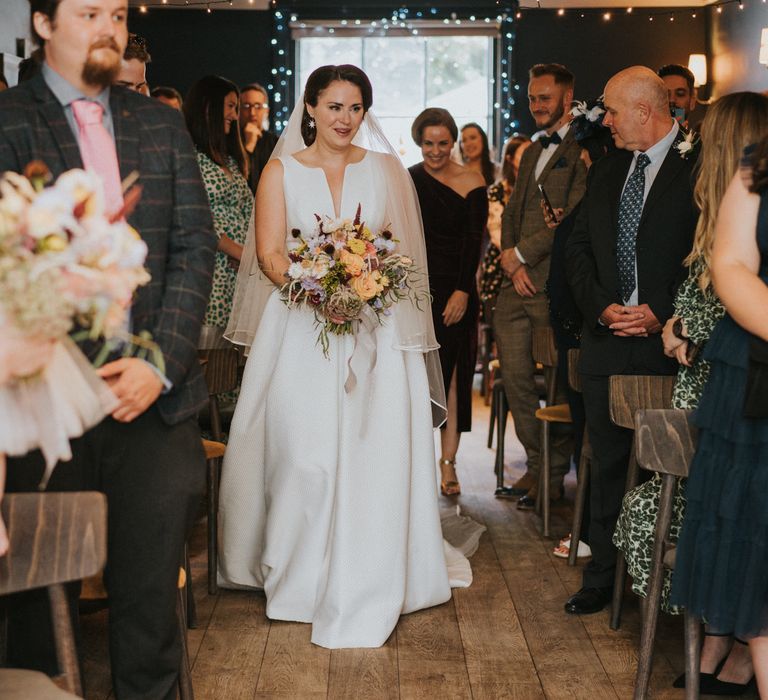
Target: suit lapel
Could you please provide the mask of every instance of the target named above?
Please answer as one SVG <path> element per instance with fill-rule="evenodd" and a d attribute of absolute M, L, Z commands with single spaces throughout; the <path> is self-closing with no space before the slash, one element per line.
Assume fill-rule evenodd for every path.
<path fill-rule="evenodd" d="M 59 150 L 63 164 L 62 171 L 83 167 L 82 160 L 76 138 L 66 118 L 63 108 L 46 84 L 42 76 L 38 75 L 31 81 L 31 87 L 38 104 L 38 110 L 51 132 L 53 142 Z M 55 164 L 47 163 L 49 167 L 55 171 Z"/>
<path fill-rule="evenodd" d="M 674 179 L 685 166 L 685 162 L 674 146 L 680 141 L 676 139 L 674 144 L 668 151 L 659 171 L 654 180 L 645 202 L 638 228 L 639 233 L 649 212 Z"/>
<path fill-rule="evenodd" d="M 115 135 L 115 142 L 121 180 L 125 180 L 133 171 L 138 171 L 140 154 L 139 143 L 139 126 L 136 115 L 126 104 L 122 91 L 112 89 L 110 96 L 110 107 L 112 114 L 113 124 Z"/>
<path fill-rule="evenodd" d="M 569 129 L 565 137 L 545 165 L 540 175 L 536 180 L 536 184 L 544 183 L 549 173 L 554 167 L 574 139 L 571 128 Z"/>
<path fill-rule="evenodd" d="M 624 185 L 628 175 L 629 168 L 631 167 L 633 155 L 630 151 L 625 151 L 617 158 L 608 186 L 606 201 L 610 202 L 612 231 L 617 235 L 618 229 L 618 216 L 621 197 Z"/>
<path fill-rule="evenodd" d="M 518 211 L 518 226 L 522 227 L 522 222 L 529 199 L 536 190 L 535 168 L 542 150 L 541 144 L 537 142 L 529 147 L 523 157 L 523 158 L 530 153 L 530 170 L 527 177 L 517 180 L 524 187 L 521 200 L 522 204 Z"/>

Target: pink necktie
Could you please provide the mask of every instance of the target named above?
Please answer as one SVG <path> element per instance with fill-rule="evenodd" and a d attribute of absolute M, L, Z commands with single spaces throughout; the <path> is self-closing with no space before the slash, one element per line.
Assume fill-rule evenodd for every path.
<path fill-rule="evenodd" d="M 92 170 L 101 177 L 103 183 L 107 215 L 111 215 L 123 208 L 123 200 L 119 168 L 114 140 L 109 132 L 103 124 L 103 106 L 97 102 L 85 100 L 77 100 L 71 103 L 74 116 L 79 128 L 79 144 L 82 160 L 86 170 Z"/>

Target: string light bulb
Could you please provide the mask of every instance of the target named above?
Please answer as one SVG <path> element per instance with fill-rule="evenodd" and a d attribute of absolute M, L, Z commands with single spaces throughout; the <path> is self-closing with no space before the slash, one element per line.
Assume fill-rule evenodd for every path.
<path fill-rule="evenodd" d="M 565 10 L 563 8 L 559 8 L 557 12 L 558 16 L 562 16 L 565 14 Z"/>
<path fill-rule="evenodd" d="M 630 14 L 633 12 L 633 7 L 627 7 L 626 10 L 627 13 Z"/>
<path fill-rule="evenodd" d="M 140 5 L 139 10 L 141 13 L 146 14 L 147 12 L 147 6 L 145 5 Z"/>
<path fill-rule="evenodd" d="M 603 14 L 603 18 L 605 21 L 609 21 L 611 18 L 611 14 L 610 12 L 606 12 Z"/>
<path fill-rule="evenodd" d="M 206 8 L 206 12 L 209 14 L 211 14 L 212 10 L 211 9 L 210 4 L 207 4 Z"/>

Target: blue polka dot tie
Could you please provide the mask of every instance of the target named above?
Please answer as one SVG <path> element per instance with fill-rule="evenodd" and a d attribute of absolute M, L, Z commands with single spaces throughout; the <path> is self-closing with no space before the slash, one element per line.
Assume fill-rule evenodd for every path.
<path fill-rule="evenodd" d="M 636 286 L 635 275 L 635 261 L 636 237 L 644 202 L 645 180 L 644 170 L 651 161 L 645 153 L 640 153 L 637 157 L 635 167 L 625 186 L 620 202 L 618 221 L 617 259 L 619 286 L 619 290 L 624 303 L 628 302 Z"/>

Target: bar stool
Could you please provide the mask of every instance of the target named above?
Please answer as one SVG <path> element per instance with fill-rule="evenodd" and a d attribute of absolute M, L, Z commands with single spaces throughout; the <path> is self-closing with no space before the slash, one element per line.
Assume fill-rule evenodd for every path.
<path fill-rule="evenodd" d="M 635 414 L 639 409 L 670 409 L 675 376 L 649 375 L 614 375 L 609 378 L 609 411 L 612 422 L 619 426 L 635 431 Z M 626 565 L 623 553 L 619 550 L 617 555 L 611 611 L 610 628 L 615 630 L 619 628 L 626 576 Z M 628 466 L 625 493 L 637 485 L 639 474 L 636 458 L 636 446 L 633 434 L 633 442 Z"/>
<path fill-rule="evenodd" d="M 663 584 L 664 568 L 674 568 L 674 546 L 669 545 L 668 538 L 677 480 L 687 476 L 695 448 L 697 435 L 696 430 L 689 422 L 690 410 L 638 410 L 635 421 L 637 461 L 642 468 L 662 475 L 662 481 L 657 518 L 655 528 L 651 570 L 646 601 L 644 608 L 634 700 L 644 700 L 647 696 L 653 660 L 654 643 Z M 698 684 L 700 661 L 700 630 L 699 621 L 685 614 L 686 698 L 692 700 L 700 695 Z"/>
<path fill-rule="evenodd" d="M 577 561 L 578 546 L 582 529 L 586 496 L 588 488 L 592 458 L 592 451 L 587 429 L 585 425 L 579 462 L 577 469 L 577 487 L 575 496 L 573 520 L 571 531 L 571 545 L 568 558 L 568 566 L 575 566 Z M 570 387 L 574 392 L 582 393 L 581 378 L 578 368 L 580 349 L 569 349 L 568 354 L 568 381 Z"/>
<path fill-rule="evenodd" d="M 572 423 L 570 408 L 568 404 L 555 404 L 557 385 L 556 381 L 558 361 L 553 332 L 550 326 L 533 328 L 532 345 L 532 354 L 534 361 L 543 367 L 546 389 L 545 406 L 536 410 L 535 415 L 541 422 L 541 466 L 539 476 L 539 485 L 537 493 L 537 512 L 542 513 L 544 537 L 550 537 L 550 484 L 551 462 L 551 425 L 555 423 L 566 424 Z"/>

